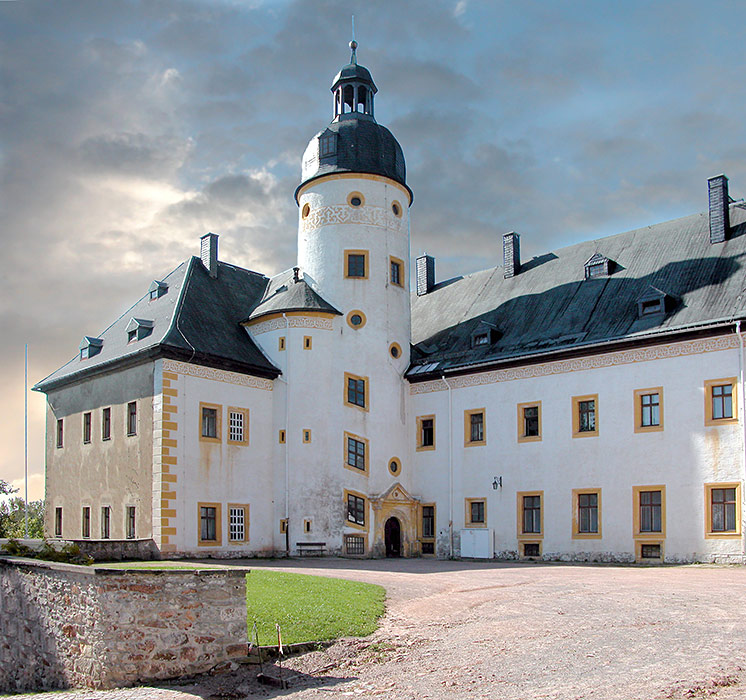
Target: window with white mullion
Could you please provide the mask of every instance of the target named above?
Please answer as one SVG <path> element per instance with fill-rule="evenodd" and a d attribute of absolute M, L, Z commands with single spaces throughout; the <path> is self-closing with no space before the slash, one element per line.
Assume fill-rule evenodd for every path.
<path fill-rule="evenodd" d="M 231 411 L 229 418 L 229 439 L 233 442 L 243 442 L 244 438 L 244 414 L 240 412 Z"/>
<path fill-rule="evenodd" d="M 229 517 L 229 537 L 231 541 L 241 541 L 245 540 L 245 510 L 241 507 L 231 507 Z"/>

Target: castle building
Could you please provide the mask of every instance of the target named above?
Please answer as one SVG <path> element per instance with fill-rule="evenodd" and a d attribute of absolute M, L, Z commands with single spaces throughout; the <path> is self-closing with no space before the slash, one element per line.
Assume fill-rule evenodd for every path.
<path fill-rule="evenodd" d="M 133 306 L 98 336 L 84 336 L 76 357 L 34 387 L 48 397 L 46 461 L 47 528 L 49 536 L 78 541 L 148 543 L 161 556 L 261 556 L 314 553 L 366 556 L 498 557 L 612 561 L 745 561 L 742 513 L 746 425 L 743 401 L 746 226 L 746 204 L 731 200 L 724 174 L 708 179 L 708 212 L 565 248 L 524 262 L 516 232 L 504 234 L 502 266 L 437 283 L 433 257 L 416 258 L 416 279 L 410 285 L 409 214 L 412 201 L 402 150 L 394 137 L 374 116 L 376 86 L 369 71 L 357 63 L 354 41 L 351 60 L 332 81 L 333 121 L 309 141 L 298 188 L 298 259 L 293 269 L 270 278 L 219 260 L 217 235 L 202 236 L 200 252 L 151 285 Z"/>

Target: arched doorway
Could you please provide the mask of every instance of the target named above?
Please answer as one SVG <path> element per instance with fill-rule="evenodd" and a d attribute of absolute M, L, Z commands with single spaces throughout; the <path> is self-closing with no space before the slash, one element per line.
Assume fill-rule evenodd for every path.
<path fill-rule="evenodd" d="M 401 528 L 400 521 L 395 517 L 390 517 L 385 524 L 385 539 L 386 557 L 401 557 Z"/>

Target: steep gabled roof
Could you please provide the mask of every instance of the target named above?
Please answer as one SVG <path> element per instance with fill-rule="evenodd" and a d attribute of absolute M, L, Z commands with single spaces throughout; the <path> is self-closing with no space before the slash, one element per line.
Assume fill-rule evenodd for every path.
<path fill-rule="evenodd" d="M 708 214 L 698 214 L 609 237 L 575 245 L 523 262 L 517 275 L 504 280 L 502 268 L 494 268 L 437 284 L 429 294 L 412 297 L 413 363 L 408 376 L 419 378 L 448 371 L 461 371 L 492 363 L 498 364 L 531 355 L 570 350 L 597 343 L 647 339 L 657 335 L 746 317 L 746 273 L 746 212 L 742 203 L 730 206 L 731 228 L 729 240 L 713 245 L 709 241 Z M 637 302 L 651 286 L 663 290 L 674 302 L 664 315 L 639 318 Z M 610 275 L 585 279 L 585 264 L 597 254 L 616 262 Z M 487 321 L 499 331 L 493 343 L 472 347 L 471 336 L 480 321 Z"/>
<path fill-rule="evenodd" d="M 297 311 L 322 311 L 341 316 L 341 312 L 325 300 L 303 279 L 294 280 L 294 272 L 290 270 L 279 274 L 269 280 L 261 300 L 244 321 L 254 320 L 270 314 Z"/>
<path fill-rule="evenodd" d="M 147 293 L 97 337 L 103 341 L 101 351 L 91 358 L 81 359 L 80 354 L 34 386 L 34 390 L 45 391 L 102 372 L 161 356 L 272 378 L 281 373 L 265 356 L 240 324 L 247 312 L 262 296 L 268 282 L 266 276 L 219 261 L 217 277 L 211 278 L 198 257 L 193 257 L 180 265 L 162 280 L 168 284 L 168 292 L 155 300 Z M 145 319 L 153 324 L 152 332 L 141 339 L 129 340 L 127 330 L 133 319 Z"/>

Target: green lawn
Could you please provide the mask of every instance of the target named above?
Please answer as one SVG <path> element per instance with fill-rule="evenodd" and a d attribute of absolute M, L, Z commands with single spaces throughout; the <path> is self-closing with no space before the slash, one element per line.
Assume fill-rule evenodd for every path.
<path fill-rule="evenodd" d="M 247 622 L 250 636 L 255 621 L 257 625 L 259 644 L 264 645 L 277 645 L 276 622 L 281 626 L 283 643 L 288 644 L 299 642 L 323 641 L 345 636 L 368 636 L 378 627 L 378 619 L 384 612 L 385 589 L 376 585 L 331 578 L 265 570 L 253 570 L 247 576 Z"/>

